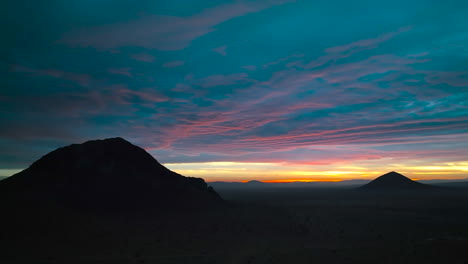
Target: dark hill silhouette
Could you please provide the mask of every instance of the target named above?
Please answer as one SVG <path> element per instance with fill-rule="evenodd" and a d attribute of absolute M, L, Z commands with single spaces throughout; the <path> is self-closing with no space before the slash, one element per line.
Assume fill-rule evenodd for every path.
<path fill-rule="evenodd" d="M 265 183 L 261 181 L 255 180 L 250 180 L 252 181 L 245 182 L 245 184 L 254 185 L 265 185 Z"/>
<path fill-rule="evenodd" d="M 97 207 L 98 209 L 115 208 L 164 207 L 184 206 L 197 208 L 220 203 L 222 200 L 215 191 L 200 178 L 185 177 L 167 169 L 142 148 L 136 146 L 121 138 L 111 138 L 109 139 L 88 141 L 82 144 L 75 144 L 60 148 L 47 154 L 35 162 L 28 168 L 0 182 L 0 193 L 8 193 L 11 197 L 20 196 L 35 200 L 59 201 L 67 205 L 77 205 L 83 207 Z"/>
<path fill-rule="evenodd" d="M 376 190 L 400 190 L 425 189 L 431 186 L 414 181 L 399 173 L 392 171 L 381 176 L 368 183 L 361 187 L 361 189 Z"/>

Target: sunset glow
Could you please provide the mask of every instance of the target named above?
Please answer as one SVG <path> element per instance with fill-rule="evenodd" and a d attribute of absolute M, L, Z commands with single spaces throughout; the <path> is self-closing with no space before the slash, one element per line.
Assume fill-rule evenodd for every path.
<path fill-rule="evenodd" d="M 262 182 L 269 183 L 284 183 L 301 182 L 339 182 L 343 180 L 339 180 L 321 179 L 285 179 L 283 180 L 270 180 L 264 181 Z"/>
<path fill-rule="evenodd" d="M 393 170 L 418 179 L 468 179 L 468 67 L 467 60 L 468 20 L 459 3 L 452 6 L 433 2 L 427 8 L 415 3 L 369 1 L 362 3 L 343 1 L 339 3 L 285 0 L 195 1 L 191 4 L 175 4 L 170 1 L 154 1 L 124 5 L 83 1 L 68 5 L 37 5 L 26 18 L 20 6 L 11 6 L 6 18 L 12 33 L 4 44 L 5 56 L 2 60 L 0 106 L 0 176 L 8 176 L 28 166 L 43 155 L 59 147 L 94 139 L 121 137 L 143 148 L 172 170 L 187 176 L 201 177 L 209 181 L 240 181 L 253 180 L 272 181 L 369 179 Z"/>
<path fill-rule="evenodd" d="M 265 182 L 291 182 L 300 181 L 304 182 L 323 181 L 339 181 L 355 179 L 372 179 L 381 175 L 389 171 L 398 171 L 403 173 L 409 177 L 421 180 L 438 179 L 466 179 L 465 167 L 453 163 L 439 164 L 436 166 L 437 170 L 431 170 L 427 167 L 412 166 L 409 164 L 389 164 L 383 169 L 378 161 L 369 161 L 362 163 L 357 163 L 353 166 L 340 164 L 318 165 L 304 165 L 298 164 L 292 165 L 288 163 L 258 163 L 236 162 L 215 162 L 193 163 L 166 163 L 165 166 L 184 175 L 188 175 L 196 177 L 202 177 L 208 181 L 219 181 L 242 182 L 253 180 L 257 180 Z"/>

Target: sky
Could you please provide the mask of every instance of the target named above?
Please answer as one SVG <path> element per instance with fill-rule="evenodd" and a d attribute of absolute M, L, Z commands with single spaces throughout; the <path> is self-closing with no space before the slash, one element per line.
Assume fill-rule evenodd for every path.
<path fill-rule="evenodd" d="M 468 19 L 468 1 L 405 0 L 379 1 L 311 0 L 183 0 L 163 1 L 81 0 L 55 1 L 7 0 L 0 4 L 3 39 L 0 44 L 0 176 L 8 176 L 27 167 L 43 155 L 61 146 L 97 139 L 120 136 L 145 149 L 168 168 L 187 176 L 203 177 L 206 181 L 369 179 L 393 170 L 418 179 L 445 179 L 468 178 Z"/>

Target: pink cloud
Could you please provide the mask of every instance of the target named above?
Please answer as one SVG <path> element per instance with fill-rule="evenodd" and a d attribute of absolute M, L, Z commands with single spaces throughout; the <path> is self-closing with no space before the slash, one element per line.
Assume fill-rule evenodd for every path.
<path fill-rule="evenodd" d="M 114 49 L 129 46 L 134 46 L 143 47 L 148 49 L 169 50 L 178 50 L 186 48 L 194 39 L 216 30 L 214 26 L 233 18 L 261 11 L 275 5 L 279 5 L 294 1 L 291 0 L 264 0 L 255 2 L 237 1 L 233 3 L 225 4 L 206 9 L 199 13 L 191 16 L 183 17 L 160 15 L 146 15 L 133 20 L 118 23 L 78 29 L 74 30 L 63 35 L 59 42 L 70 46 L 89 47 L 94 47 L 100 49 Z"/>
<path fill-rule="evenodd" d="M 124 75 L 129 77 L 133 77 L 133 76 L 130 72 L 131 68 L 127 67 L 123 68 L 111 68 L 107 69 L 108 72 L 112 74 L 120 75 Z"/>
<path fill-rule="evenodd" d="M 297 58 L 304 57 L 304 54 L 293 54 L 286 57 L 282 58 L 281 58 L 275 61 L 267 63 L 263 65 L 263 68 L 267 68 L 271 66 L 276 65 L 289 60 L 293 58 Z"/>
<path fill-rule="evenodd" d="M 156 58 L 153 56 L 147 53 L 146 53 L 142 52 L 144 53 L 131 54 L 130 57 L 138 61 L 149 62 L 154 62 Z"/>
<path fill-rule="evenodd" d="M 365 163 L 381 159 L 389 160 L 390 159 L 394 162 L 411 160 L 419 160 L 424 159 L 426 162 L 432 158 L 439 159 L 443 157 L 447 158 L 452 161 L 458 157 L 466 155 L 467 151 L 461 148 L 450 150 L 442 150 L 438 149 L 432 150 L 420 149 L 416 148 L 409 150 L 382 150 L 354 145 L 347 146 L 339 145 L 339 147 L 330 146 L 318 147 L 301 147 L 295 146 L 289 149 L 283 149 L 279 150 L 272 146 L 271 148 L 259 149 L 254 152 L 241 152 L 234 149 L 238 146 L 225 145 L 224 148 L 214 145 L 205 145 L 205 148 L 200 145 L 196 145 L 196 150 L 188 148 L 181 149 L 179 148 L 173 149 L 177 154 L 169 161 L 172 163 L 184 163 L 210 161 L 223 161 L 249 163 L 271 163 L 280 164 L 284 166 L 309 165 L 317 166 L 328 165 L 344 165 L 356 162 Z M 199 155 L 200 149 L 212 154 L 209 160 Z M 468 135 L 461 136 L 459 135 L 449 142 L 458 142 Z M 157 148 L 148 147 L 147 150 L 156 150 Z M 436 140 L 438 138 L 430 137 Z M 405 143 L 410 142 L 407 139 Z"/>
<path fill-rule="evenodd" d="M 344 45 L 330 48 L 326 49 L 325 51 L 330 54 L 337 53 L 354 53 L 366 49 L 376 48 L 378 44 L 385 42 L 393 38 L 401 33 L 406 32 L 412 29 L 411 25 L 406 27 L 403 27 L 398 29 L 397 31 L 383 34 L 375 38 L 361 40 Z"/>
<path fill-rule="evenodd" d="M 385 144 L 422 143 L 421 140 L 426 140 L 419 137 L 402 137 L 401 134 L 412 135 L 409 133 L 420 131 L 437 131 L 463 128 L 468 118 L 445 118 L 442 119 L 406 121 L 390 124 L 381 124 L 350 127 L 341 129 L 325 130 L 310 133 L 306 131 L 291 131 L 290 134 L 277 136 L 263 137 L 254 136 L 249 138 L 244 138 L 236 143 L 237 147 L 255 147 L 260 149 L 267 148 L 287 149 L 300 147 L 306 145 L 340 145 L 355 144 L 366 145 Z M 420 126 L 416 127 L 407 125 L 421 125 L 431 123 L 431 127 Z"/>

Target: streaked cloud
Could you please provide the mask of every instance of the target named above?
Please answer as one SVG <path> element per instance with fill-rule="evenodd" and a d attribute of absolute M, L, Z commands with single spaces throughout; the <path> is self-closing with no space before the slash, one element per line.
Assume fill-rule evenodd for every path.
<path fill-rule="evenodd" d="M 131 54 L 130 57 L 138 61 L 149 62 L 155 62 L 156 58 L 156 57 L 148 53 L 144 52 L 140 53 Z"/>
<path fill-rule="evenodd" d="M 222 4 L 202 11 L 189 16 L 149 15 L 144 15 L 128 21 L 102 25 L 91 27 L 75 29 L 63 35 L 58 42 L 72 46 L 87 47 L 94 47 L 100 49 L 114 49 L 122 47 L 136 46 L 149 49 L 168 50 L 178 50 L 186 48 L 194 39 L 214 31 L 216 25 L 234 18 L 263 10 L 272 6 L 292 2 L 288 0 L 264 0 L 262 1 L 235 1 L 231 3 Z"/>
<path fill-rule="evenodd" d="M 130 72 L 131 70 L 131 68 L 127 67 L 125 68 L 111 68 L 107 69 L 108 72 L 112 74 L 123 75 L 130 77 L 133 77 L 132 73 Z"/>
<path fill-rule="evenodd" d="M 178 60 L 180 61 L 170 61 L 163 64 L 163 67 L 170 68 L 178 67 L 184 65 L 185 63 L 186 62 L 182 61 Z"/>
<path fill-rule="evenodd" d="M 467 40 L 464 4 L 426 2 L 431 8 L 421 9 L 419 4 L 405 1 L 379 2 L 345 2 L 339 4 L 276 0 L 252 1 L 239 0 L 217 2 L 199 1 L 195 4 L 136 3 L 131 11 L 120 8 L 117 1 L 114 9 L 95 9 L 103 15 L 92 18 L 77 14 L 57 17 L 58 23 L 42 19 L 45 14 L 39 11 L 10 27 L 18 33 L 5 43 L 0 82 L 0 127 L 0 169 L 8 170 L 24 167 L 46 152 L 61 146 L 94 138 L 121 136 L 143 147 L 159 160 L 180 173 L 215 180 L 259 180 L 369 178 L 390 170 L 397 170 L 414 177 L 462 177 L 468 153 L 468 93 Z"/>

